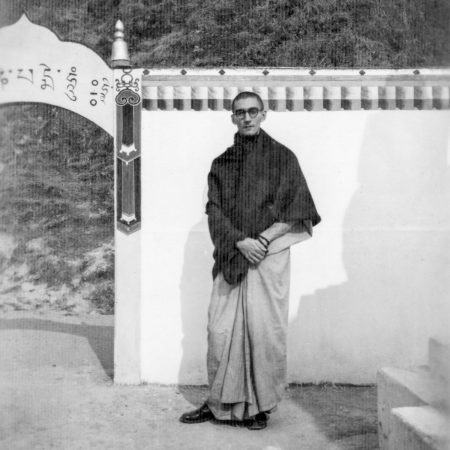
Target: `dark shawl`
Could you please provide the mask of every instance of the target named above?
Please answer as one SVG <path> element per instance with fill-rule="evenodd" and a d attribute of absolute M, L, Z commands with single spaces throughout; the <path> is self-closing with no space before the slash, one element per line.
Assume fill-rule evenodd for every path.
<path fill-rule="evenodd" d="M 208 201 L 206 208 L 210 233 L 215 248 L 214 253 L 215 264 L 213 270 L 213 278 L 221 271 L 225 279 L 230 284 L 240 283 L 247 273 L 249 262 L 235 246 L 236 242 L 248 237 L 256 238 L 259 234 L 276 222 L 298 222 L 311 221 L 313 226 L 321 221 L 306 182 L 294 153 L 273 139 L 261 129 L 259 136 L 243 137 L 236 133 L 234 144 L 213 161 L 208 178 Z"/>

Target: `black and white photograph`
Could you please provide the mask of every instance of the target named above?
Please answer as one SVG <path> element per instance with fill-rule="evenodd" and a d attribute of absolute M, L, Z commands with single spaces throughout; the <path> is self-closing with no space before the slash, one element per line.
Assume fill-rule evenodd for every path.
<path fill-rule="evenodd" d="M 450 2 L 445 0 L 0 0 L 0 450 L 130 449 L 135 450 L 450 450 Z"/>

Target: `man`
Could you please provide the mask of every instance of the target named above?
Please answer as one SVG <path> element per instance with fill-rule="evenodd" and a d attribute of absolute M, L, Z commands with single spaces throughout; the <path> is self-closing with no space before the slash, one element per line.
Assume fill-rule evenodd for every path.
<path fill-rule="evenodd" d="M 232 121 L 237 127 L 234 145 L 213 161 L 208 178 L 208 201 L 206 209 L 210 233 L 214 246 L 213 290 L 208 315 L 208 348 L 207 363 L 210 395 L 206 403 L 197 410 L 183 414 L 179 419 L 185 423 L 197 423 L 214 419 L 220 421 L 242 421 L 249 429 L 258 430 L 266 427 L 268 415 L 282 398 L 286 380 L 286 340 L 289 294 L 289 246 L 303 239 L 305 230 L 310 234 L 320 219 L 295 155 L 288 149 L 270 137 L 260 127 L 267 115 L 261 98 L 253 92 L 241 92 L 232 102 Z"/>

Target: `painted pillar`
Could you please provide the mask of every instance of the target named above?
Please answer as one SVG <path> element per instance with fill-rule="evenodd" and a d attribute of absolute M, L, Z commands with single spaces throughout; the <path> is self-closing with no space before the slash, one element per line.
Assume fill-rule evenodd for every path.
<path fill-rule="evenodd" d="M 141 332 L 140 328 L 141 308 L 140 246 L 141 198 L 140 181 L 141 157 L 141 110 L 142 100 L 140 82 L 139 72 L 132 70 L 124 37 L 122 21 L 117 21 L 116 26 L 112 54 L 112 66 L 114 70 L 115 110 L 114 148 L 115 152 L 115 308 L 114 379 L 115 383 L 130 384 L 137 384 L 141 382 L 140 360 L 140 350 Z"/>

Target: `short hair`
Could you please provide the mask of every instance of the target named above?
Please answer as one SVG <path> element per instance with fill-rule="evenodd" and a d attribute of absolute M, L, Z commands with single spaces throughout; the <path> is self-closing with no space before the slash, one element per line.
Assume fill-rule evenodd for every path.
<path fill-rule="evenodd" d="M 254 92 L 250 91 L 245 91 L 241 92 L 233 99 L 231 107 L 233 114 L 234 112 L 235 103 L 240 100 L 248 98 L 255 98 L 259 103 L 261 110 L 264 110 L 264 104 L 260 96 Z"/>

